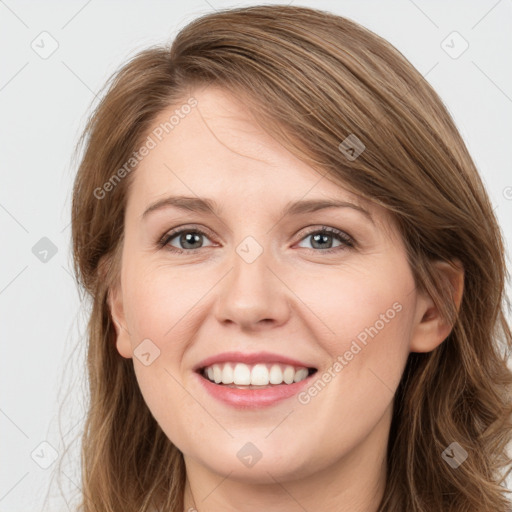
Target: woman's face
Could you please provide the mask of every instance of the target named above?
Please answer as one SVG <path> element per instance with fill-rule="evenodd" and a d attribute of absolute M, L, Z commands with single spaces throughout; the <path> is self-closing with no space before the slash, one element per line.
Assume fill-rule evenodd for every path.
<path fill-rule="evenodd" d="M 110 299 L 117 326 L 117 349 L 122 356 L 132 358 L 140 389 L 151 412 L 170 440 L 183 452 L 188 465 L 239 480 L 255 482 L 284 481 L 304 477 L 350 461 L 352 468 L 382 463 L 392 410 L 392 400 L 408 356 L 422 336 L 421 322 L 429 302 L 418 295 L 402 241 L 386 210 L 363 201 L 293 156 L 257 126 L 241 103 L 220 89 L 211 87 L 195 91 L 196 106 L 175 105 L 156 119 L 147 152 L 137 168 L 127 202 L 120 283 Z M 226 383 L 212 383 L 200 372 L 206 365 L 213 380 L 224 378 Z M 166 131 L 161 126 L 175 113 L 174 125 Z M 341 204 L 322 209 L 320 203 L 329 201 Z"/>

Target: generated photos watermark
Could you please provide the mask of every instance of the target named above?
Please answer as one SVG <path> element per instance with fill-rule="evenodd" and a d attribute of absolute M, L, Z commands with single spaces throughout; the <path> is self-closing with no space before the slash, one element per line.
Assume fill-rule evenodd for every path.
<path fill-rule="evenodd" d="M 191 97 L 172 114 L 167 121 L 159 124 L 147 137 L 145 141 L 139 149 L 133 153 L 127 160 L 101 187 L 97 187 L 92 194 L 99 200 L 104 199 L 108 193 L 115 189 L 122 179 L 135 169 L 138 164 L 166 137 L 184 118 L 192 112 L 192 108 L 196 107 L 198 103 L 197 98 Z"/>
<path fill-rule="evenodd" d="M 358 354 L 367 346 L 368 342 L 376 336 L 403 308 L 399 302 L 395 302 L 385 313 L 381 313 L 373 325 L 367 327 L 358 334 L 352 341 L 349 349 L 345 351 L 342 355 L 338 355 L 333 364 L 328 368 L 305 390 L 298 394 L 297 398 L 300 403 L 304 405 L 310 403 L 311 399 L 317 396 L 354 358 Z"/>

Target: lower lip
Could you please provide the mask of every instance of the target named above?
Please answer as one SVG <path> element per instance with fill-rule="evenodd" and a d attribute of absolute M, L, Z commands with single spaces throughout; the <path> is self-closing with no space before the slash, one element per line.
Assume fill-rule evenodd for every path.
<path fill-rule="evenodd" d="M 311 378 L 315 375 L 314 373 L 298 383 L 277 385 L 263 389 L 244 389 L 232 388 L 228 386 L 215 384 L 198 373 L 195 374 L 208 393 L 215 398 L 231 406 L 242 409 L 253 408 L 260 408 L 272 405 L 280 401 L 291 397 L 300 392 L 300 390 L 309 384 Z"/>

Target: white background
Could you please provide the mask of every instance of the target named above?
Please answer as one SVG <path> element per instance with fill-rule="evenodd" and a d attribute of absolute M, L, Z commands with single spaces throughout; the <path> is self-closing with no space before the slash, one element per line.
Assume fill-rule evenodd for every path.
<path fill-rule="evenodd" d="M 197 16 L 219 8 L 256 4 L 218 0 L 156 1 L 106 1 L 96 0 L 31 2 L 11 0 L 0 1 L 0 43 L 2 62 L 0 67 L 1 149 L 0 221 L 1 225 L 0 280 L 1 346 L 0 369 L 0 512 L 41 511 L 47 491 L 53 496 L 45 510 L 68 510 L 55 481 L 56 461 L 45 470 L 31 458 L 31 452 L 40 463 L 51 463 L 51 447 L 39 443 L 48 442 L 61 457 L 65 446 L 70 448 L 60 481 L 69 500 L 79 487 L 79 437 L 82 429 L 85 356 L 84 329 L 88 311 L 81 305 L 71 270 L 70 241 L 70 196 L 76 164 L 72 159 L 74 147 L 96 97 L 107 78 L 138 50 L 171 40 L 179 29 Z M 419 0 L 333 1 L 296 1 L 290 3 L 328 10 L 355 20 L 388 40 L 400 50 L 436 89 L 454 118 L 486 184 L 508 246 L 512 238 L 512 188 L 511 156 L 512 134 L 512 0 L 434 1 Z M 467 50 L 455 60 L 446 53 L 440 43 L 455 30 L 470 44 Z M 45 263 L 32 254 L 32 247 L 45 236 L 55 245 L 58 252 Z M 50 49 L 52 37 L 59 45 L 55 53 L 43 60 L 30 44 Z M 52 36 L 39 36 L 44 30 Z"/>

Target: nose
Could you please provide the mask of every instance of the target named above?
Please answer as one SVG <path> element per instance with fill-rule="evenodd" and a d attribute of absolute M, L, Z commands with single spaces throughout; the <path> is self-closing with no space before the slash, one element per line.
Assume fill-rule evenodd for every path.
<path fill-rule="evenodd" d="M 252 262 L 247 261 L 236 252 L 233 255 L 231 272 L 219 283 L 219 290 L 215 306 L 215 314 L 218 321 L 223 324 L 235 324 L 245 331 L 258 330 L 275 327 L 286 323 L 290 315 L 290 309 L 291 293 L 282 276 L 271 267 L 275 267 L 265 252 L 261 254 Z"/>

